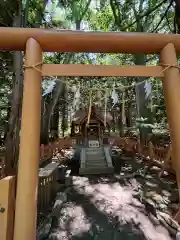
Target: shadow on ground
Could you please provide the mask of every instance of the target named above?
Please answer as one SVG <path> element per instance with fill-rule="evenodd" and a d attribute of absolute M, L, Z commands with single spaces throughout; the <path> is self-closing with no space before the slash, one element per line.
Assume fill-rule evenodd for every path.
<path fill-rule="evenodd" d="M 130 158 L 122 156 L 119 164 L 115 163 L 116 167 L 116 176 L 122 176 L 119 178 L 123 179 L 123 176 L 126 176 L 135 172 L 139 173 L 134 178 L 132 177 L 126 180 L 128 183 L 136 188 L 139 188 L 143 196 L 151 201 L 155 208 L 159 210 L 164 211 L 172 215 L 177 211 L 179 197 L 178 199 L 178 189 L 176 181 L 175 176 L 166 174 L 163 178 L 159 178 L 159 173 L 161 169 L 155 166 L 148 166 L 144 160 L 137 157 Z"/>
<path fill-rule="evenodd" d="M 139 197 L 141 194 L 152 201 L 154 208 L 160 209 L 164 211 L 172 211 L 169 207 L 170 198 L 172 197 L 172 189 L 176 189 L 177 187 L 173 178 L 169 177 L 164 179 L 163 182 L 157 177 L 157 169 L 153 168 L 147 170 L 145 176 L 131 177 L 125 177 L 138 169 L 143 171 L 145 168 L 145 164 L 139 159 L 125 159 L 121 158 L 119 163 L 120 169 L 117 169 L 115 176 L 87 176 L 85 177 L 73 176 L 73 183 L 66 191 L 67 197 L 67 201 L 63 203 L 57 214 L 57 220 L 54 224 L 50 235 L 48 239 L 55 239 L 64 240 L 69 239 L 73 240 L 80 239 L 84 240 L 88 239 L 99 240 L 114 240 L 118 239 L 129 240 L 144 240 L 148 239 L 155 240 L 168 240 L 173 239 L 170 235 L 167 229 L 164 228 L 156 218 L 151 211 L 148 210 L 145 205 L 141 202 Z"/>

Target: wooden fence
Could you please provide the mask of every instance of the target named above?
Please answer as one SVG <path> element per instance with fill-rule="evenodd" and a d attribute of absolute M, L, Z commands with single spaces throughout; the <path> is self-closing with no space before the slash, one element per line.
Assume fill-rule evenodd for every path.
<path fill-rule="evenodd" d="M 66 149 L 74 147 L 76 143 L 73 138 L 68 137 L 66 138 L 60 138 L 56 141 L 48 143 L 50 144 L 44 145 L 42 144 L 40 147 L 40 164 L 58 154 L 59 153 L 61 153 L 63 156 L 63 149 Z"/>
<path fill-rule="evenodd" d="M 133 156 L 137 154 L 142 157 L 146 160 L 151 162 L 155 164 L 161 168 L 168 171 L 169 172 L 174 174 L 175 173 L 172 161 L 171 154 L 172 156 L 172 151 L 171 144 L 167 145 L 167 144 L 163 146 L 155 145 L 150 141 L 145 145 L 142 146 L 139 140 L 135 138 L 131 137 L 123 137 L 125 138 L 117 137 L 112 137 L 114 138 L 109 138 L 109 141 L 112 146 L 117 146 L 119 147 L 126 152 L 126 154 Z"/>
<path fill-rule="evenodd" d="M 163 146 L 155 145 L 150 141 L 146 145 L 142 146 L 137 138 L 129 137 L 123 138 L 119 137 L 113 137 L 108 139 L 112 146 L 118 146 L 129 155 L 133 156 L 137 155 L 142 157 L 146 160 L 159 166 L 162 170 L 166 170 L 171 173 L 175 173 L 172 163 L 171 156 L 172 152 L 170 143 L 168 146 L 167 144 Z M 42 212 L 46 212 L 52 201 L 53 200 L 58 189 L 57 176 L 58 167 L 59 163 L 51 162 L 44 167 L 39 169 L 39 173 L 38 198 L 38 213 Z M 65 149 L 74 147 L 75 143 L 74 139 L 70 138 L 61 138 L 56 141 L 47 145 L 40 145 L 40 155 L 41 153 L 40 164 L 47 159 L 49 159 Z M 14 211 L 14 198 L 15 184 L 13 188 L 7 195 L 6 197 L 12 196 L 11 204 Z M 2 207 L 6 208 L 5 204 L 9 202 L 8 197 L 5 201 L 1 199 L 0 205 L 3 202 Z M 3 235 L 2 239 L 8 239 L 3 237 L 7 234 L 7 228 L 6 225 L 3 229 Z M 3 224 L 7 222 L 4 221 L 4 215 L 0 215 L 3 217 L 0 222 L 3 221 Z M 6 179 L 4 177 L 0 182 L 2 185 Z M 8 224 L 12 226 L 12 222 L 9 220 Z M 15 177 L 12 177 L 14 184 L 15 182 Z M 4 196 L 4 194 L 1 194 L 0 197 Z M 9 188 L 7 184 L 6 189 Z M 3 186 L 0 190 L 2 191 Z M 2 232 L 0 235 L 2 236 Z"/>
<path fill-rule="evenodd" d="M 56 193 L 58 189 L 57 178 L 56 179 L 58 167 L 59 164 L 57 163 L 51 163 L 47 165 L 42 169 L 40 169 L 39 173 L 39 177 L 38 196 L 38 212 L 42 212 L 46 211 L 48 207 L 54 198 Z"/>
<path fill-rule="evenodd" d="M 54 198 L 56 193 L 58 189 L 57 179 L 57 175 L 58 167 L 59 163 L 57 163 L 53 162 L 46 165 L 44 168 L 40 168 L 39 175 L 38 197 L 38 213 L 47 211 L 48 207 Z M 40 148 L 41 152 L 40 165 L 45 162 L 45 161 L 62 152 L 62 156 L 63 154 L 62 150 L 65 149 L 72 148 L 75 144 L 74 139 L 70 138 L 61 138 L 56 141 L 48 144 L 49 145 L 41 145 Z"/>
<path fill-rule="evenodd" d="M 9 176 L 0 180 L 0 239 L 3 240 L 12 240 L 13 238 L 14 217 L 15 199 L 15 177 Z"/>

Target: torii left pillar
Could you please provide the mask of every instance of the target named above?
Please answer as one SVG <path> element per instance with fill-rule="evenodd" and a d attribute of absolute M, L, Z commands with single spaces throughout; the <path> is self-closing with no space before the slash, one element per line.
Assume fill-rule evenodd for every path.
<path fill-rule="evenodd" d="M 40 153 L 40 119 L 41 97 L 41 72 L 36 69 L 32 67 L 42 62 L 42 50 L 38 42 L 31 38 L 27 40 L 26 47 L 26 59 L 25 64 L 26 66 L 24 74 L 24 91 L 23 96 L 22 115 L 21 126 L 20 147 L 18 169 L 17 187 L 16 202 L 15 212 L 14 235 L 14 240 L 36 240 L 36 229 L 37 207 L 37 196 L 38 176 L 38 172 Z M 41 64 L 38 65 L 40 66 L 35 66 L 41 71 Z"/>

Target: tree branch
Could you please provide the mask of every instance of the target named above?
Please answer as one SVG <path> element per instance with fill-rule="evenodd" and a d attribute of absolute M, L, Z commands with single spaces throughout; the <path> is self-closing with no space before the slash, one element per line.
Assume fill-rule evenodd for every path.
<path fill-rule="evenodd" d="M 139 20 L 143 18 L 148 16 L 155 11 L 165 3 L 168 1 L 166 0 L 164 0 L 158 4 L 153 8 L 148 10 L 143 14 L 139 16 Z M 117 17 L 114 4 L 113 1 L 114 0 L 110 0 L 110 4 L 112 9 L 115 20 L 116 24 L 117 23 L 116 21 Z M 121 31 L 125 31 L 129 28 L 133 26 L 137 21 L 137 20 L 133 21 L 132 23 L 125 27 L 121 29 Z M 119 27 L 121 26 L 117 24 Z"/>
<path fill-rule="evenodd" d="M 116 10 L 116 6 L 114 5 L 118 5 L 116 3 L 115 4 L 113 0 L 110 0 L 110 3 L 113 14 L 115 21 L 116 25 L 119 27 L 121 27 L 121 20 L 119 16 L 117 15 Z"/>
<path fill-rule="evenodd" d="M 169 10 L 172 5 L 174 0 L 171 0 L 170 3 L 167 8 L 165 12 L 157 25 L 152 31 L 153 32 L 157 32 L 158 28 L 162 22 L 163 20 L 166 16 Z"/>
<path fill-rule="evenodd" d="M 166 14 L 166 21 L 167 21 L 170 32 L 174 33 L 173 32 L 173 29 L 171 28 L 169 20 Z"/>
<path fill-rule="evenodd" d="M 88 1 L 83 12 L 82 13 L 79 20 L 80 20 L 81 22 L 84 17 L 91 3 L 91 0 L 88 0 Z"/>

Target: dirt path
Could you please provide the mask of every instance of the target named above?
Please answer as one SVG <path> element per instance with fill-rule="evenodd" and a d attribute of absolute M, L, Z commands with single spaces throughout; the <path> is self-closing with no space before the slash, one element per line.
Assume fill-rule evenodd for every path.
<path fill-rule="evenodd" d="M 59 220 L 57 226 L 55 226 L 50 235 L 49 239 L 68 240 L 66 239 L 76 240 L 80 239 L 85 240 L 121 240 L 119 239 L 128 240 L 146 240 L 144 239 L 153 240 L 168 240 L 172 239 L 167 230 L 158 222 L 151 219 L 155 219 L 150 214 L 149 216 L 144 206 L 137 198 L 139 190 L 142 186 L 135 178 L 127 180 L 119 180 L 116 176 L 106 177 L 78 177 L 73 177 L 73 185 L 68 189 L 67 196 L 67 201 L 64 203 L 58 216 Z"/>

